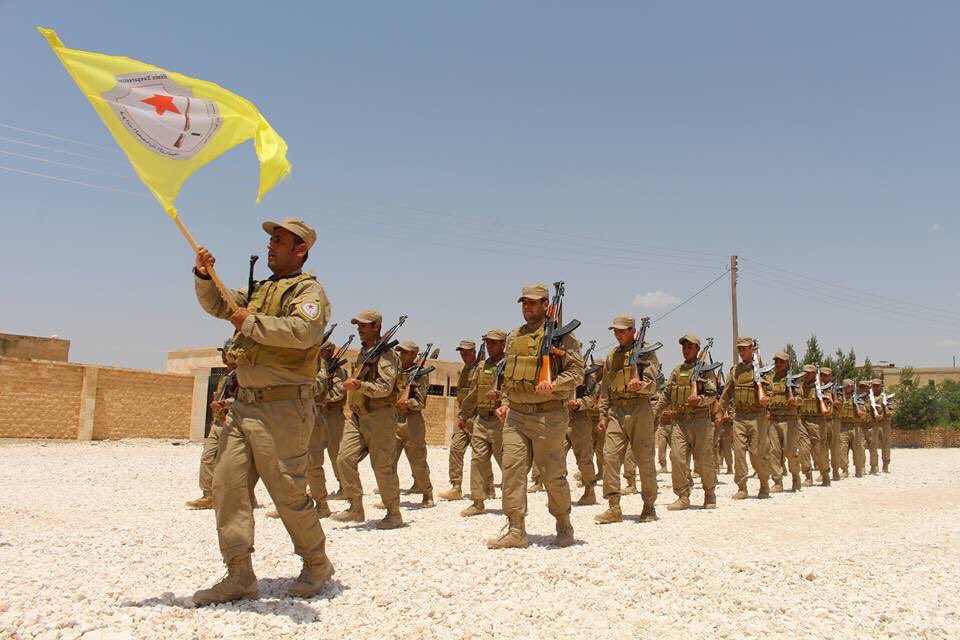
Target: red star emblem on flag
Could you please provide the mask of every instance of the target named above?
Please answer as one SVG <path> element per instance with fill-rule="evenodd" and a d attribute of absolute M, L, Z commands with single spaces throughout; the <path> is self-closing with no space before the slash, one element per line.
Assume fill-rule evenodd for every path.
<path fill-rule="evenodd" d="M 173 101 L 173 96 L 161 94 L 154 94 L 152 97 L 142 100 L 143 103 L 153 106 L 156 110 L 156 115 L 162 116 L 167 110 L 177 114 L 181 113 Z"/>

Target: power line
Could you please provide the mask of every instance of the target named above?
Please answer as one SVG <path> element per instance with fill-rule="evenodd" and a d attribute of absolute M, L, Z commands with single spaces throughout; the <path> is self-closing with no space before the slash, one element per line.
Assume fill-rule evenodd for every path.
<path fill-rule="evenodd" d="M 38 162 L 73 168 L 108 176 L 120 178 L 128 180 L 135 179 L 131 176 L 129 176 L 102 171 L 85 166 L 42 158 L 25 154 L 21 154 L 0 149 L 0 154 L 26 159 Z"/>
<path fill-rule="evenodd" d="M 89 155 L 76 153 L 47 146 L 18 140 L 0 136 L 0 141 L 44 150 L 71 156 L 90 160 L 94 160 L 111 164 L 118 165 L 125 164 L 122 162 L 109 160 Z"/>
<path fill-rule="evenodd" d="M 47 174 L 19 169 L 17 168 L 0 165 L 0 170 L 31 176 L 43 178 L 55 181 L 77 185 L 100 190 L 128 194 L 138 196 L 144 196 L 145 194 L 112 187 L 63 178 Z"/>
<path fill-rule="evenodd" d="M 118 152 L 117 148 L 112 148 L 77 140 L 59 136 L 30 129 L 23 128 L 0 122 L 0 126 L 8 129 L 66 142 L 107 151 L 114 153 Z"/>

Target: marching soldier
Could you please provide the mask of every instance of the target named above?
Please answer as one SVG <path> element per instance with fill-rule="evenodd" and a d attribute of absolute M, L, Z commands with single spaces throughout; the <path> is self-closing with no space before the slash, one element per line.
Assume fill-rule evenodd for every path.
<path fill-rule="evenodd" d="M 863 477 L 863 466 L 861 436 L 859 432 L 859 426 L 865 413 L 854 400 L 854 382 L 850 379 L 843 379 L 844 397 L 842 405 L 839 411 L 840 429 L 837 450 L 838 454 L 837 459 L 839 463 L 842 478 L 848 478 L 849 460 L 851 452 L 853 456 L 856 477 Z"/>
<path fill-rule="evenodd" d="M 819 377 L 825 404 L 828 412 L 821 418 L 820 431 L 820 441 L 821 445 L 820 462 L 821 481 L 822 486 L 829 486 L 833 477 L 832 468 L 832 459 L 836 443 L 836 438 L 834 413 L 836 408 L 832 390 L 832 370 L 828 367 L 821 367 Z M 825 477 L 826 481 L 822 482 Z"/>
<path fill-rule="evenodd" d="M 396 452 L 393 465 L 395 469 L 402 453 L 405 452 L 414 478 L 414 488 L 423 495 L 421 507 L 434 507 L 432 487 L 427 459 L 426 434 L 426 426 L 422 413 L 426 405 L 426 391 L 427 379 L 425 375 L 418 380 L 410 382 L 410 391 L 408 400 L 401 398 L 397 401 L 398 413 Z M 401 387 L 416 368 L 416 359 L 420 347 L 412 341 L 404 341 L 398 346 L 398 351 L 402 373 L 398 378 L 398 383 Z"/>
<path fill-rule="evenodd" d="M 329 456 L 338 485 L 338 489 L 331 497 L 335 499 L 343 499 L 344 495 L 337 462 L 345 421 L 344 407 L 346 396 L 343 383 L 349 376 L 345 366 L 341 365 L 331 372 L 329 369 L 335 354 L 335 345 L 328 341 L 321 350 L 322 368 L 321 375 L 325 376 L 323 401 L 320 406 L 327 429 L 327 447 Z"/>
<path fill-rule="evenodd" d="M 826 472 L 830 473 L 833 481 L 840 481 L 839 448 L 840 421 L 839 416 L 842 405 L 842 399 L 833 393 L 833 373 L 830 367 L 821 367 L 821 379 L 830 403 L 830 415 L 827 421 L 829 437 L 826 447 L 826 454 L 828 461 L 828 468 Z"/>
<path fill-rule="evenodd" d="M 618 344 L 607 356 L 604 366 L 605 374 L 601 387 L 600 419 L 599 428 L 605 432 L 603 491 L 609 507 L 594 518 L 598 524 L 622 522 L 620 472 L 628 448 L 633 451 L 636 464 L 639 470 L 643 507 L 640 517 L 640 522 L 651 522 L 657 519 L 655 504 L 658 489 L 656 476 L 654 419 L 650 399 L 657 389 L 660 364 L 654 351 L 643 355 L 639 369 L 640 379 L 633 378 L 630 363 L 636 337 L 636 324 L 633 316 L 615 316 L 609 329 L 613 331 Z"/>
<path fill-rule="evenodd" d="M 303 570 L 287 590 L 289 595 L 307 598 L 321 591 L 335 571 L 325 552 L 325 536 L 313 504 L 306 492 L 307 441 L 314 426 L 314 398 L 319 348 L 331 310 L 324 290 L 313 275 L 301 271 L 317 233 L 300 219 L 288 218 L 280 223 L 266 221 L 261 227 L 269 234 L 268 263 L 273 276 L 257 284 L 249 300 L 245 292 L 231 292 L 238 309 L 232 312 L 211 279 L 208 269 L 216 260 L 204 247 L 198 248 L 194 270 L 195 291 L 200 304 L 210 315 L 231 321 L 236 331 L 227 359 L 237 364 L 238 389 L 221 436 L 220 455 L 213 477 L 213 495 L 221 553 L 229 573 L 211 588 L 197 591 L 192 598 L 198 606 L 258 597 L 258 583 L 251 563 L 254 541 L 254 523 L 248 483 L 250 468 L 255 466 L 275 503 L 297 554 L 303 558 Z"/>
<path fill-rule="evenodd" d="M 498 366 L 504 356 L 507 333 L 498 329 L 492 329 L 483 336 L 488 357 L 478 365 L 469 390 L 465 390 L 461 408 L 461 418 L 475 414 L 471 443 L 472 450 L 470 475 L 472 504 L 459 514 L 465 518 L 485 513 L 484 499 L 494 497 L 492 489 L 493 477 L 491 456 L 503 472 L 503 424 L 495 413 L 500 403 L 501 393 L 494 388 L 500 388 L 501 381 L 496 378 Z"/>
<path fill-rule="evenodd" d="M 731 497 L 736 500 L 748 498 L 747 483 L 749 472 L 747 466 L 747 453 L 750 452 L 750 461 L 757 474 L 760 486 L 757 498 L 763 499 L 769 498 L 769 429 L 766 423 L 766 408 L 769 400 L 763 387 L 756 384 L 753 359 L 754 345 L 752 338 L 741 336 L 736 343 L 741 362 L 731 369 L 728 382 L 720 399 L 720 407 L 726 410 L 732 401 L 736 412 L 733 426 L 735 435 L 734 446 L 735 469 L 734 480 L 740 489 Z"/>
<path fill-rule="evenodd" d="M 734 435 L 733 428 L 733 419 L 728 415 L 724 415 L 722 411 L 715 411 L 713 416 L 715 428 L 715 456 L 717 473 L 719 474 L 721 466 L 725 464 L 725 469 L 724 473 L 728 475 L 733 474 L 734 463 L 733 448 Z M 719 405 L 715 408 L 719 410 Z"/>
<path fill-rule="evenodd" d="M 784 491 L 783 478 L 785 472 L 782 460 L 786 458 L 787 468 L 792 477 L 791 491 L 797 492 L 802 488 L 799 454 L 799 439 L 800 431 L 798 410 L 799 400 L 792 386 L 788 389 L 790 370 L 790 358 L 786 352 L 777 352 L 774 356 L 774 369 L 767 377 L 770 385 L 769 420 L 771 451 L 771 472 L 774 482 L 771 492 L 776 493 Z"/>
<path fill-rule="evenodd" d="M 457 348 L 464 365 L 459 374 L 457 385 L 457 404 L 459 417 L 457 426 L 451 437 L 449 455 L 449 473 L 450 489 L 440 492 L 439 497 L 445 500 L 460 500 L 463 496 L 462 490 L 463 466 L 466 448 L 471 443 L 474 413 L 466 414 L 462 412 L 463 400 L 477 372 L 477 359 L 476 344 L 470 340 L 461 340 Z"/>
<path fill-rule="evenodd" d="M 876 429 L 879 441 L 879 446 L 882 456 L 882 469 L 883 473 L 889 473 L 889 468 L 891 457 L 892 422 L 893 408 L 888 402 L 885 406 L 879 399 L 884 392 L 883 387 L 883 381 L 879 378 L 872 379 L 872 386 L 874 394 L 878 399 L 880 406 L 881 418 Z"/>
<path fill-rule="evenodd" d="M 875 475 L 879 474 L 879 461 L 877 423 L 879 416 L 879 411 L 871 405 L 866 408 L 865 415 L 861 423 L 861 438 L 865 452 L 864 457 L 866 462 L 866 452 L 869 452 L 870 474 Z M 861 380 L 858 384 L 858 391 L 866 396 L 868 395 L 872 384 L 872 380 Z"/>
<path fill-rule="evenodd" d="M 710 417 L 711 406 L 716 398 L 716 385 L 712 375 L 704 375 L 694 382 L 691 377 L 697 364 L 701 343 L 698 335 L 686 334 L 679 339 L 684 362 L 676 367 L 669 376 L 666 388 L 654 409 L 654 414 L 669 422 L 675 421 L 672 431 L 671 456 L 672 483 L 677 499 L 667 507 L 670 511 L 687 509 L 690 505 L 690 495 L 694 483 L 691 475 L 689 460 L 692 455 L 700 471 L 701 482 L 705 493 L 704 509 L 716 509 L 716 471 L 713 451 L 714 427 Z"/>
<path fill-rule="evenodd" d="M 667 473 L 666 463 L 669 453 L 669 445 L 672 434 L 673 425 L 666 415 L 661 414 L 658 420 L 655 435 L 655 440 L 657 452 L 658 473 Z M 655 406 L 664 395 L 658 392 L 650 400 Z"/>
<path fill-rule="evenodd" d="M 532 460 L 541 469 L 548 498 L 548 510 L 555 517 L 557 535 L 553 543 L 561 548 L 574 544 L 573 529 L 570 519 L 571 501 L 564 454 L 564 446 L 569 415 L 565 404 L 583 378 L 584 369 L 578 343 L 572 333 L 563 336 L 559 346 L 562 356 L 551 355 L 549 360 L 557 366 L 556 376 L 551 380 L 537 381 L 542 361 L 540 356 L 549 306 L 548 291 L 545 285 L 531 285 L 523 288 L 519 299 L 525 323 L 510 333 L 506 345 L 506 364 L 504 372 L 504 393 L 496 415 L 503 421 L 503 510 L 509 520 L 506 530 L 500 537 L 488 541 L 488 548 L 528 547 L 525 523 L 527 507 L 526 476 Z"/>
<path fill-rule="evenodd" d="M 829 463 L 824 460 L 824 444 L 823 439 L 830 437 L 827 433 L 827 417 L 832 407 L 832 398 L 829 405 L 826 397 L 820 402 L 817 395 L 816 388 L 818 383 L 816 365 L 808 364 L 803 367 L 805 374 L 802 387 L 801 414 L 806 429 L 808 446 L 805 452 L 801 447 L 801 456 L 807 455 L 812 456 L 816 468 L 820 470 L 821 476 L 821 483 L 824 487 L 830 485 Z M 812 485 L 812 471 L 806 466 L 804 470 L 806 477 L 804 483 L 805 487 Z"/>
<path fill-rule="evenodd" d="M 329 383 L 323 354 L 333 350 L 333 344 L 328 341 L 320 345 L 320 363 L 317 377 L 316 414 L 315 426 L 311 434 L 308 446 L 308 461 L 307 474 L 309 493 L 314 500 L 319 519 L 329 517 L 331 513 L 327 499 L 328 495 L 324 467 L 324 455 L 329 446 L 330 441 L 325 409 L 325 400 Z M 279 513 L 277 511 L 266 514 L 272 517 L 279 517 Z M 335 458 L 331 459 L 335 468 Z"/>
<path fill-rule="evenodd" d="M 364 367 L 355 366 L 350 378 L 344 381 L 350 418 L 345 425 L 337 462 L 349 508 L 332 516 L 335 520 L 343 522 L 364 522 L 365 518 L 358 465 L 361 460 L 369 454 L 382 501 L 387 511 L 385 517 L 375 525 L 380 529 L 393 529 L 403 525 L 400 507 L 399 483 L 395 467 L 397 415 L 399 360 L 395 351 L 386 349 Z M 358 365 L 370 350 L 377 346 L 381 340 L 382 316 L 377 310 L 366 309 L 350 320 L 357 328 L 362 346 L 357 356 Z"/>
<path fill-rule="evenodd" d="M 598 442 L 602 442 L 602 434 L 598 428 L 600 413 L 599 407 L 601 382 L 603 367 L 585 377 L 582 384 L 577 387 L 576 396 L 566 404 L 570 414 L 569 441 L 572 447 L 584 488 L 584 493 L 576 502 L 580 506 L 597 504 L 596 491 L 597 472 L 594 466 L 594 458 Z M 602 448 L 598 458 L 602 459 Z"/>

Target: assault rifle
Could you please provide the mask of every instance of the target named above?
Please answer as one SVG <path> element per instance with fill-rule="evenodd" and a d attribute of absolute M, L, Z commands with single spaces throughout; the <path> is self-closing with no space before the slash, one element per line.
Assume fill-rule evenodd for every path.
<path fill-rule="evenodd" d="M 544 336 L 540 351 L 540 359 L 538 363 L 537 382 L 553 382 L 554 378 L 552 356 L 563 356 L 564 352 L 558 348 L 557 344 L 561 338 L 575 330 L 580 325 L 580 321 L 574 320 L 559 328 L 560 310 L 564 293 L 564 281 L 554 282 L 556 292 L 548 308 L 544 325 Z"/>
<path fill-rule="evenodd" d="M 480 344 L 481 345 L 477 353 L 477 358 L 476 363 L 481 364 L 485 361 L 486 357 L 486 342 L 484 337 L 481 337 Z"/>
<path fill-rule="evenodd" d="M 805 372 L 802 371 L 794 375 L 792 371 L 792 367 L 788 362 L 788 368 L 787 373 L 784 379 L 786 396 L 788 400 L 796 397 L 795 389 L 799 386 L 798 381 L 805 376 Z"/>
<path fill-rule="evenodd" d="M 723 370 L 723 365 L 722 362 L 716 364 L 715 375 L 715 379 L 717 387 L 717 395 L 718 399 L 722 395 L 725 384 L 725 380 Z M 708 357 L 711 367 L 715 364 L 712 358 L 712 353 L 708 352 Z"/>
<path fill-rule="evenodd" d="M 357 380 L 368 364 L 376 359 L 382 354 L 398 345 L 399 341 L 393 339 L 393 337 L 409 316 L 401 315 L 397 324 L 396 324 L 384 334 L 381 337 L 380 341 L 369 350 L 358 362 L 351 377 Z"/>
<path fill-rule="evenodd" d="M 256 283 L 254 276 L 254 271 L 255 263 L 258 261 L 259 255 L 251 255 L 249 259 L 248 287 L 247 292 L 247 300 L 249 305 Z"/>
<path fill-rule="evenodd" d="M 753 372 L 754 382 L 757 388 L 758 403 L 768 397 L 763 385 L 762 375 L 772 370 L 772 366 L 766 367 L 762 367 L 762 360 L 759 354 L 759 346 L 758 341 L 754 338 L 753 345 L 754 349 L 753 354 Z"/>
<path fill-rule="evenodd" d="M 642 372 L 646 364 L 642 359 L 645 355 L 655 352 L 663 346 L 661 342 L 657 342 L 648 346 L 644 347 L 645 334 L 651 323 L 649 317 L 645 317 L 641 319 L 641 327 L 633 344 L 631 357 L 629 363 L 631 370 L 631 382 L 634 380 L 641 381 Z"/>
<path fill-rule="evenodd" d="M 404 385 L 404 389 L 400 399 L 402 401 L 409 400 L 411 387 L 416 380 L 423 375 L 423 372 L 425 368 L 425 363 L 430 354 L 432 343 L 428 343 L 423 351 L 419 356 L 415 367 L 408 377 Z"/>
<path fill-rule="evenodd" d="M 821 385 L 820 374 L 820 367 L 817 363 L 816 368 L 815 391 L 821 415 L 826 415 L 828 412 L 823 394 L 824 387 Z"/>
<path fill-rule="evenodd" d="M 325 332 L 320 343 L 321 345 L 325 343 L 330 337 L 334 331 L 337 326 L 337 323 L 332 323 L 329 328 Z"/>
<path fill-rule="evenodd" d="M 872 413 L 874 418 L 880 418 L 880 408 L 877 403 L 877 400 L 873 390 L 873 386 L 870 384 L 868 395 L 869 400 Z"/>
<path fill-rule="evenodd" d="M 887 394 L 884 390 L 881 395 L 881 403 L 883 407 L 885 413 L 887 413 L 889 405 L 889 400 L 892 400 L 896 394 Z"/>
<path fill-rule="evenodd" d="M 495 369 L 493 377 L 493 383 L 491 390 L 497 393 L 501 392 L 500 391 L 500 380 L 502 376 L 505 369 L 506 363 L 506 355 L 504 354 Z"/>
<path fill-rule="evenodd" d="M 226 398 L 228 393 L 229 393 L 231 397 L 235 395 L 237 386 L 237 376 L 236 369 L 235 369 L 227 374 L 227 379 L 222 388 L 220 393 L 216 399 L 218 401 L 222 401 Z"/>
<path fill-rule="evenodd" d="M 578 398 L 581 397 L 590 390 L 590 382 L 591 376 L 601 368 L 601 365 L 595 365 L 586 366 L 588 363 L 593 362 L 593 352 L 596 346 L 596 340 L 589 341 L 590 345 L 583 357 L 585 369 L 583 384 L 578 386 L 576 394 Z"/>
<path fill-rule="evenodd" d="M 327 366 L 327 371 L 328 375 L 332 375 L 342 366 L 348 361 L 343 357 L 349 347 L 354 339 L 354 335 L 352 333 L 348 339 L 337 351 Z"/>
<path fill-rule="evenodd" d="M 697 362 L 690 376 L 691 391 L 687 399 L 694 399 L 699 398 L 698 387 L 698 382 L 702 375 L 711 371 L 714 371 L 723 365 L 720 363 L 706 365 L 706 359 L 713 344 L 713 337 L 708 337 L 706 341 L 706 345 L 702 348 L 697 358 Z"/>

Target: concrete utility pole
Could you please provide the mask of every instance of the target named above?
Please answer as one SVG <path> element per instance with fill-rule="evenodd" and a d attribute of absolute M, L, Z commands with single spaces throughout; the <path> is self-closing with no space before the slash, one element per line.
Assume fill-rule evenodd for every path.
<path fill-rule="evenodd" d="M 735 366 L 738 362 L 739 358 L 736 344 L 739 336 L 738 321 L 737 288 L 738 256 L 732 255 L 730 259 L 731 291 L 732 326 L 733 348 L 733 357 L 731 366 Z"/>

